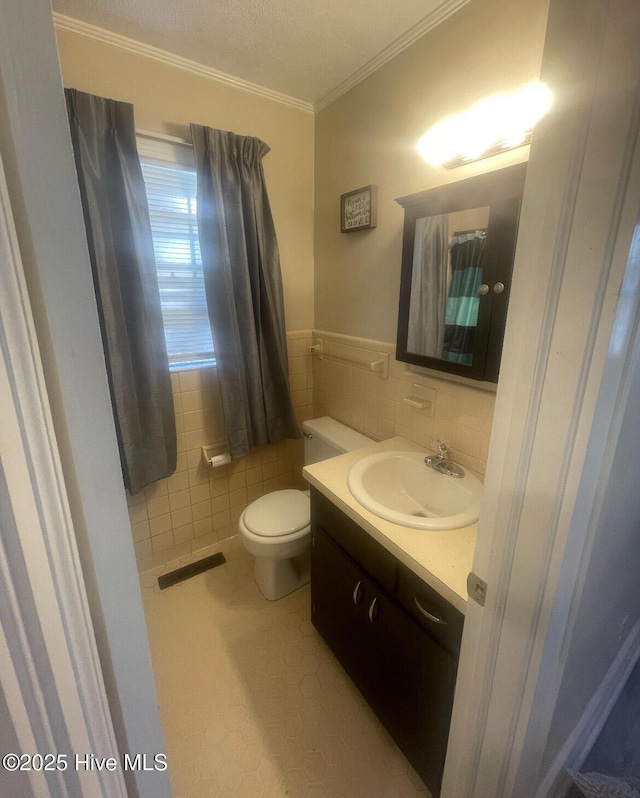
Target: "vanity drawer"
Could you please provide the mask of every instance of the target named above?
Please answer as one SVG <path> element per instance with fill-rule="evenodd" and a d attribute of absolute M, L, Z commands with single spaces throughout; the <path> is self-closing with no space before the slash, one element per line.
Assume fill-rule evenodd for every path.
<path fill-rule="evenodd" d="M 417 623 L 441 644 L 450 653 L 457 655 L 460 649 L 464 620 L 464 615 L 454 607 L 435 590 L 402 563 L 398 563 L 398 578 L 396 598 Z"/>

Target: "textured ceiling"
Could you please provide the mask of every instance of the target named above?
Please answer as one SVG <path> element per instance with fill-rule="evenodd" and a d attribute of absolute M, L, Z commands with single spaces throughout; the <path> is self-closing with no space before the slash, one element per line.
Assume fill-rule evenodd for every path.
<path fill-rule="evenodd" d="M 53 0 L 54 11 L 196 62 L 275 91 L 312 103 L 328 94 L 404 35 L 426 20 L 445 16 L 467 0 L 303 0 Z"/>

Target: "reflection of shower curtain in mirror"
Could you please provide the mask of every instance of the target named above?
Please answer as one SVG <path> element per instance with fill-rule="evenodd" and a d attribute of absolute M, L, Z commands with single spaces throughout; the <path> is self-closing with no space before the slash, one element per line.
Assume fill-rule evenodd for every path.
<path fill-rule="evenodd" d="M 486 233 L 479 230 L 455 236 L 449 243 L 452 275 L 446 307 L 444 346 L 442 357 L 446 360 L 471 366 L 474 334 L 477 324 L 479 305 L 479 291 L 482 280 L 482 272 Z"/>
<path fill-rule="evenodd" d="M 442 355 L 445 330 L 445 310 L 447 291 L 448 253 L 448 219 L 446 215 L 420 218 L 416 222 L 410 300 L 407 342 L 407 351 L 441 359 Z"/>

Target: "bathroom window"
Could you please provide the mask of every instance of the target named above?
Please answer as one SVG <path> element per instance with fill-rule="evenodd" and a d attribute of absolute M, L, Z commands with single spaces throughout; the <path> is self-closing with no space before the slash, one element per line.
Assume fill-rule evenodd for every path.
<path fill-rule="evenodd" d="M 205 293 L 196 217 L 196 177 L 192 146 L 180 143 L 138 134 L 138 148 L 147 192 L 166 342 L 171 370 L 176 370 L 214 365 L 215 361 Z"/>

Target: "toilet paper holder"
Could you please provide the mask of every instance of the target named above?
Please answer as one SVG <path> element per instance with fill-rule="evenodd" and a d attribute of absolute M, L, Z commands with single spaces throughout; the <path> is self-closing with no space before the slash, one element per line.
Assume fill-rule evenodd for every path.
<path fill-rule="evenodd" d="M 225 465 L 231 462 L 231 456 L 225 444 L 217 444 L 209 446 L 203 446 L 202 449 L 203 456 L 206 463 L 213 468 Z"/>

